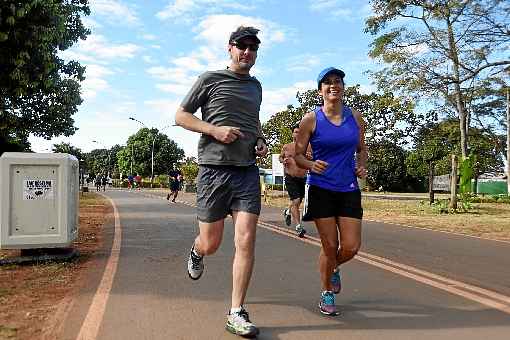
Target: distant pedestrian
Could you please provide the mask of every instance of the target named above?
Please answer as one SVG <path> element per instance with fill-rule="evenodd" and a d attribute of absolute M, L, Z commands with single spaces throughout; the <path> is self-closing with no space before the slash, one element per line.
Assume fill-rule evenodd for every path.
<path fill-rule="evenodd" d="M 172 170 L 169 172 L 168 177 L 170 193 L 168 194 L 167 195 L 167 200 L 171 200 L 169 199 L 172 198 L 171 202 L 175 202 L 179 192 L 181 184 L 181 179 L 182 175 L 181 171 L 174 166 Z"/>
<path fill-rule="evenodd" d="M 137 174 L 134 179 L 137 190 L 141 190 L 142 184 L 142 177 L 138 174 Z"/>
<path fill-rule="evenodd" d="M 127 178 L 128 184 L 128 189 L 131 190 L 133 189 L 134 181 L 134 177 L 131 175 L 130 174 Z"/>
<path fill-rule="evenodd" d="M 97 175 L 95 179 L 95 181 L 96 191 L 100 191 L 101 187 L 101 176 L 99 175 Z"/>
<path fill-rule="evenodd" d="M 105 191 L 107 183 L 107 179 L 106 175 L 103 175 L 101 179 L 101 182 L 103 191 Z"/>
<path fill-rule="evenodd" d="M 338 315 L 334 293 L 339 293 L 341 289 L 340 265 L 352 259 L 359 250 L 361 243 L 361 224 L 363 212 L 357 178 L 365 178 L 367 174 L 367 150 L 364 138 L 365 124 L 360 113 L 343 104 L 344 84 L 344 71 L 331 67 L 323 70 L 317 78 L 318 90 L 324 104 L 313 111 L 306 113 L 301 122 L 296 142 L 295 157 L 297 165 L 310 170 L 307 180 L 308 190 L 305 197 L 305 211 L 303 219 L 313 219 L 319 233 L 322 245 L 319 260 L 319 265 L 322 290 L 319 304 L 320 312 L 329 315 Z M 308 144 L 312 147 L 313 159 L 309 160 L 305 155 Z"/>

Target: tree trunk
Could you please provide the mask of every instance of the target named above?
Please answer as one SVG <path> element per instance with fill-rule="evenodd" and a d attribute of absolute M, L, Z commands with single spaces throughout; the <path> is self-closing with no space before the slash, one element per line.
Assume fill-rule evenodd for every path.
<path fill-rule="evenodd" d="M 433 188 L 434 172 L 434 164 L 431 160 L 429 163 L 429 204 L 433 204 L 434 202 L 434 192 Z"/>
<path fill-rule="evenodd" d="M 451 197 L 450 201 L 449 208 L 455 211 L 456 211 L 457 207 L 457 167 L 458 169 L 457 160 L 457 156 L 453 153 L 451 157 L 452 162 L 451 183 Z"/>
<path fill-rule="evenodd" d="M 507 194 L 510 195 L 510 88 L 507 88 L 507 108 L 506 112 L 507 116 L 507 146 L 507 169 L 506 173 L 507 177 Z"/>
<path fill-rule="evenodd" d="M 457 51 L 457 47 L 455 41 L 452 24 L 447 17 L 448 37 L 450 54 L 450 58 L 452 62 L 453 66 L 454 90 L 454 95 L 457 113 L 459 118 L 460 136 L 461 138 L 460 143 L 462 158 L 463 159 L 467 158 L 468 152 L 467 139 L 468 129 L 467 118 L 467 114 L 464 100 L 460 82 L 460 73 L 459 66 L 460 64 Z"/>

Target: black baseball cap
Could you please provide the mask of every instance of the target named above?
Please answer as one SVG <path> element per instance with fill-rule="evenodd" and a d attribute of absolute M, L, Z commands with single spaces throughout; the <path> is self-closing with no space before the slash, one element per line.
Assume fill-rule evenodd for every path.
<path fill-rule="evenodd" d="M 232 44 L 233 42 L 237 42 L 243 38 L 250 37 L 254 39 L 257 44 L 261 42 L 257 36 L 257 34 L 259 30 L 253 27 L 247 26 L 240 26 L 236 31 L 232 32 L 229 39 L 229 43 Z"/>

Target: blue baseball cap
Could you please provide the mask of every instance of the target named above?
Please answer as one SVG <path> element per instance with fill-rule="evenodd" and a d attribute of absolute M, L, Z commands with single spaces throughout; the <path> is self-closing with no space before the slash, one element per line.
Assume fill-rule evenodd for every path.
<path fill-rule="evenodd" d="M 317 78 L 317 83 L 319 90 L 320 88 L 321 83 L 324 79 L 324 78 L 331 74 L 336 74 L 341 77 L 342 81 L 344 80 L 345 74 L 342 70 L 332 67 L 327 67 L 329 68 L 326 68 L 320 72 Z"/>

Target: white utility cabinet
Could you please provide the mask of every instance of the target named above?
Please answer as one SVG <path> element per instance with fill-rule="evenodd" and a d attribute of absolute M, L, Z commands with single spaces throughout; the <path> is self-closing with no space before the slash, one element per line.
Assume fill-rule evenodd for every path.
<path fill-rule="evenodd" d="M 78 237 L 79 213 L 79 161 L 72 155 L 60 153 L 26 153 L 6 152 L 0 158 L 0 249 L 19 249 L 67 247 Z"/>

